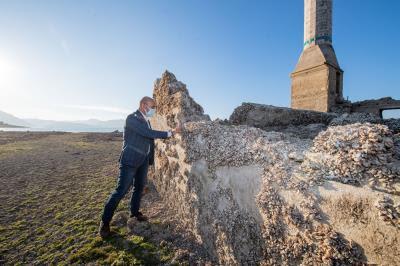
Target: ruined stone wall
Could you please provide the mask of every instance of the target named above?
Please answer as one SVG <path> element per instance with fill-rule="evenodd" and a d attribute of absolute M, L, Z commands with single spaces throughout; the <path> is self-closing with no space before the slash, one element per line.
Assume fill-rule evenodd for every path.
<path fill-rule="evenodd" d="M 243 104 L 235 109 L 229 119 L 229 123 L 236 125 L 246 125 L 256 127 L 268 131 L 280 131 L 293 134 L 301 138 L 314 138 L 320 131 L 324 130 L 329 126 L 353 124 L 358 122 L 365 123 L 369 123 L 386 125 L 394 133 L 400 133 L 400 119 L 383 119 L 373 113 L 366 112 L 358 113 L 359 112 L 352 113 L 348 112 L 330 113 L 303 110 L 252 103 L 241 103 Z"/>
<path fill-rule="evenodd" d="M 185 134 L 174 139 L 156 141 L 156 165 L 152 179 L 163 198 L 176 210 L 182 221 L 194 234 L 199 242 L 207 246 L 211 256 L 218 259 L 220 263 L 229 264 L 243 262 L 249 260 L 253 262 L 261 259 L 262 251 L 260 220 L 254 199 L 259 190 L 260 182 L 261 168 L 255 163 L 242 168 L 217 163 L 219 159 L 233 154 L 226 154 L 221 148 L 231 144 L 224 136 L 229 131 L 228 127 L 210 121 L 208 116 L 204 115 L 201 107 L 190 98 L 184 84 L 176 80 L 172 73 L 166 72 L 161 79 L 156 81 L 154 91 L 154 98 L 157 104 L 157 114 L 152 120 L 153 128 L 164 129 L 175 127 L 178 121 L 199 121 L 185 123 Z M 241 140 L 240 132 L 237 130 L 229 135 L 237 135 L 237 140 Z M 208 152 L 210 148 L 214 151 L 212 154 Z"/>
<path fill-rule="evenodd" d="M 382 110 L 395 109 L 399 109 L 400 111 L 400 100 L 396 100 L 390 97 L 385 97 L 385 98 L 370 100 L 366 100 L 352 103 L 351 112 L 357 112 L 370 113 L 380 117 L 382 117 Z"/>
<path fill-rule="evenodd" d="M 399 231 L 400 203 L 398 138 L 383 125 L 357 124 L 329 127 L 315 138 L 299 138 L 292 134 L 268 131 L 245 125 L 236 125 L 219 121 L 210 121 L 201 108 L 189 95 L 185 85 L 177 80 L 171 73 L 166 72 L 155 84 L 154 97 L 157 102 L 157 113 L 152 122 L 153 127 L 165 129 L 174 127 L 179 119 L 186 121 L 183 135 L 165 140 L 157 140 L 155 169 L 152 179 L 162 197 L 174 209 L 181 220 L 218 263 L 225 265 L 279 265 L 324 264 L 333 265 L 371 263 L 391 265 L 396 264 L 400 250 L 397 242 L 400 236 Z"/>
<path fill-rule="evenodd" d="M 236 108 L 228 120 L 233 124 L 249 125 L 263 129 L 268 129 L 272 127 L 282 127 L 315 124 L 323 124 L 328 125 L 331 120 L 337 115 L 328 113 L 303 110 L 299 110 L 283 107 L 279 107 L 268 105 L 252 103 L 242 103 L 242 105 Z"/>
<path fill-rule="evenodd" d="M 243 103 L 242 105 L 236 108 L 230 117 L 229 122 L 235 125 L 246 125 L 259 128 L 268 131 L 279 131 L 291 134 L 301 138 L 310 138 L 317 135 L 320 131 L 324 130 L 333 119 L 337 118 L 337 114 L 312 111 L 292 109 L 290 108 L 251 103 Z"/>

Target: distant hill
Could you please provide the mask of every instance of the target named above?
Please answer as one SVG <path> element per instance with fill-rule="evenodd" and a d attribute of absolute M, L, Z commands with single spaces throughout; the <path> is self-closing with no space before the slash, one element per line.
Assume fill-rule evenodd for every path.
<path fill-rule="evenodd" d="M 11 125 L 18 126 L 28 127 L 31 126 L 28 122 L 13 115 L 2 111 L 0 111 L 0 121 L 4 123 L 5 124 Z"/>
<path fill-rule="evenodd" d="M 125 120 L 123 119 L 119 119 L 104 121 L 96 119 L 81 120 L 71 121 L 61 121 L 38 119 L 22 119 L 8 113 L 0 111 L 0 127 L 24 127 L 38 129 L 42 130 L 57 131 L 66 131 L 99 132 L 108 132 L 118 130 L 122 132 Z"/>
<path fill-rule="evenodd" d="M 99 127 L 108 127 L 123 128 L 125 121 L 124 119 L 120 119 L 101 121 L 103 120 L 93 119 L 88 119 L 90 120 L 85 120 L 71 121 L 73 122 L 81 124 L 89 125 Z"/>
<path fill-rule="evenodd" d="M 19 126 L 13 125 L 8 124 L 1 121 L 0 122 L 0 128 L 24 128 L 23 126 Z"/>
<path fill-rule="evenodd" d="M 28 123 L 32 125 L 32 127 L 50 130 L 63 131 L 112 131 L 116 130 L 123 131 L 124 120 L 120 119 L 121 120 L 115 120 L 103 121 L 95 119 L 74 121 L 56 121 L 52 120 L 32 119 L 25 119 Z"/>

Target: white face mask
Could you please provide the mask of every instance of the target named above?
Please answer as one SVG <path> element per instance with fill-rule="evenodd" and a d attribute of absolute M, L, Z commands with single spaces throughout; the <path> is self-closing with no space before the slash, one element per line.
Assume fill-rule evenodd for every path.
<path fill-rule="evenodd" d="M 155 113 L 155 109 L 151 108 L 148 108 L 150 109 L 146 112 L 146 116 L 148 117 L 152 117 Z"/>

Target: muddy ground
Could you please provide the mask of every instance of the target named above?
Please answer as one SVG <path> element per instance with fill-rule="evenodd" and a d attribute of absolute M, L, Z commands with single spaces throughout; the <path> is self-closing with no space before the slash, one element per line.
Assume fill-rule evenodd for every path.
<path fill-rule="evenodd" d="M 115 186 L 118 173 L 118 159 L 122 141 L 122 134 L 104 133 L 17 132 L 0 132 L 0 265 L 33 264 L 68 264 L 160 265 L 183 264 L 214 264 L 208 258 L 205 249 L 194 240 L 190 233 L 180 226 L 173 211 L 164 205 L 150 181 L 148 183 L 148 192 L 144 195 L 142 203 L 142 212 L 150 218 L 148 222 L 139 223 L 129 218 L 128 205 L 130 191 L 119 205 L 112 224 L 113 236 L 103 240 L 97 234 L 99 220 L 104 203 Z"/>

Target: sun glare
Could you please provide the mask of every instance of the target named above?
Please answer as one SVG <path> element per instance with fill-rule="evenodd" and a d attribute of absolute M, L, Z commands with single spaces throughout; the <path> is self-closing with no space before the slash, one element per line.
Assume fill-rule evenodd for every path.
<path fill-rule="evenodd" d="M 18 68 L 16 63 L 11 60 L 3 55 L 0 54 L 0 75 L 6 77 L 10 75 L 15 75 L 17 71 Z"/>

